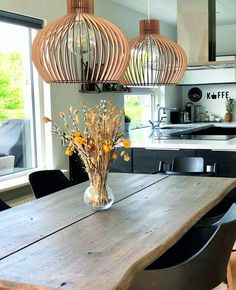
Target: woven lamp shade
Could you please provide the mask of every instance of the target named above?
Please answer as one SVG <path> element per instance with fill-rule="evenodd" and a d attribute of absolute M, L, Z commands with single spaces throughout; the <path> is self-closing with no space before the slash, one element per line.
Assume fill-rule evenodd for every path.
<path fill-rule="evenodd" d="M 94 9 L 93 0 L 67 0 L 68 15 L 60 18 L 43 28 L 36 36 L 32 46 L 32 57 L 36 68 L 43 79 L 48 83 L 91 83 L 118 82 L 125 70 L 128 64 L 130 51 L 128 41 L 120 29 L 108 21 L 93 14 Z"/>
<path fill-rule="evenodd" d="M 140 86 L 174 85 L 178 83 L 182 77 L 186 69 L 187 59 L 185 52 L 177 43 L 159 34 L 159 21 L 152 19 L 150 20 L 140 20 L 140 35 L 129 42 L 131 50 L 131 55 L 129 64 L 122 80 L 125 85 Z"/>

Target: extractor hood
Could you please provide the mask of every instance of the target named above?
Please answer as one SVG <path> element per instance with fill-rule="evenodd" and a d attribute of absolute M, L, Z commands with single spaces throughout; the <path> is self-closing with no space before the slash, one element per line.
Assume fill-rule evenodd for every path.
<path fill-rule="evenodd" d="M 223 69 L 232 68 L 236 68 L 236 60 L 218 60 L 214 61 L 202 62 L 192 64 L 188 64 L 186 71 L 187 70 L 200 70 L 217 69 Z"/>
<path fill-rule="evenodd" d="M 236 68 L 236 64 L 235 57 L 229 60 L 216 57 L 216 0 L 199 0 L 195 1 L 191 0 L 177 0 L 177 40 L 180 45 L 186 52 L 188 59 L 188 65 L 187 70 L 202 70 L 217 69 Z"/>

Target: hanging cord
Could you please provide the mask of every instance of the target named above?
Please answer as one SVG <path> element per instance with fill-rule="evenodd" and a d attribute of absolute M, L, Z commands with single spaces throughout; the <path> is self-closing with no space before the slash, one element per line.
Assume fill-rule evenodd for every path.
<path fill-rule="evenodd" d="M 150 0 L 148 0 L 148 19 L 150 22 Z"/>

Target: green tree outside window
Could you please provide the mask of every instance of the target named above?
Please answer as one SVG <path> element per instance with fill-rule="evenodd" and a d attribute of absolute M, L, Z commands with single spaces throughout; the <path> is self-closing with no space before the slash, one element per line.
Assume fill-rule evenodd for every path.
<path fill-rule="evenodd" d="M 25 81 L 24 78 L 25 73 L 22 70 L 23 67 L 21 54 L 17 52 L 1 52 L 0 55 L 0 121 L 11 119 L 25 118 L 24 105 L 24 98 L 23 89 Z"/>

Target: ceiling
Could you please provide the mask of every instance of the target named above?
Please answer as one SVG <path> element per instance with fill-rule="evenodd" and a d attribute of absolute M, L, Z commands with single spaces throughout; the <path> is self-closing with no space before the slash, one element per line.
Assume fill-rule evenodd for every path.
<path fill-rule="evenodd" d="M 156 18 L 165 22 L 176 25 L 177 7 L 177 0 L 150 0 L 150 9 L 152 18 Z M 217 25 L 228 24 L 236 24 L 236 0 L 216 0 L 216 19 Z M 136 1 L 132 0 L 109 0 L 111 1 L 139 12 L 148 15 L 148 0 L 140 0 Z"/>

